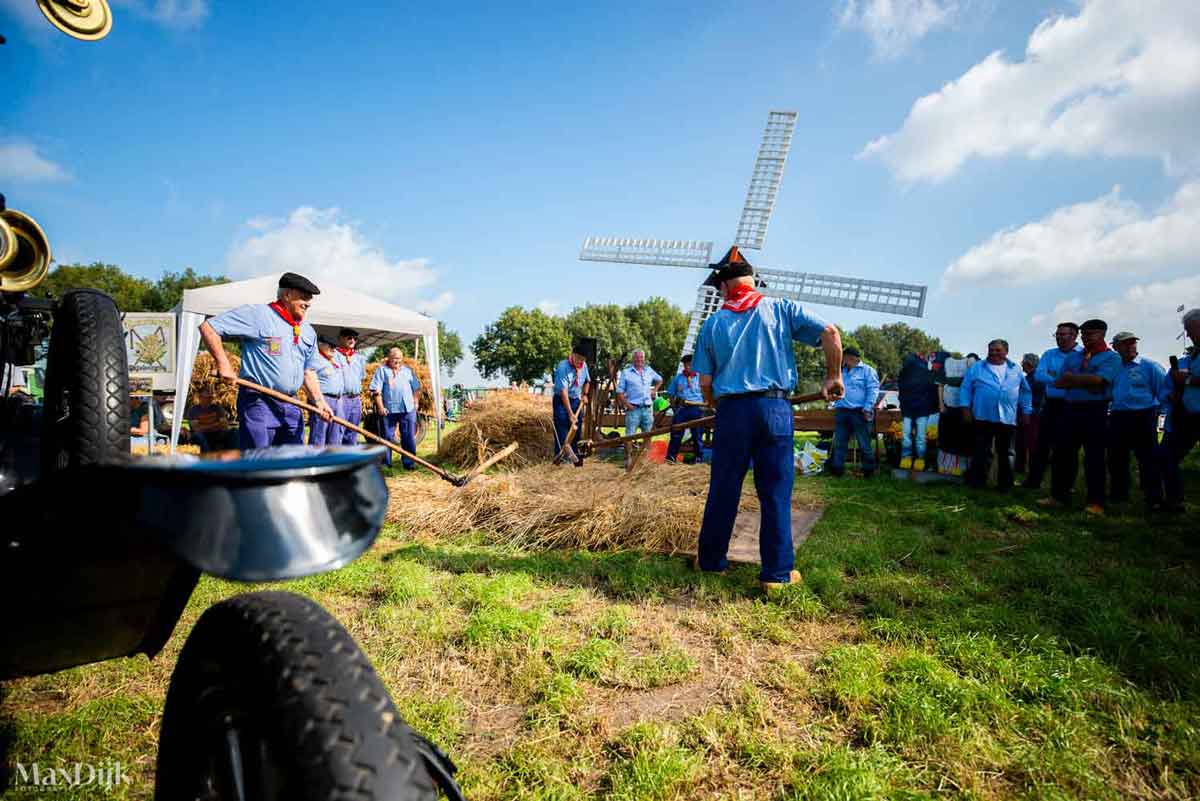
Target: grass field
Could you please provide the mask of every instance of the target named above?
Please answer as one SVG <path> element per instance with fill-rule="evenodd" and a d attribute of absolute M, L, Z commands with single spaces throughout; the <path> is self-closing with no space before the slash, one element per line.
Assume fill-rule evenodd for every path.
<path fill-rule="evenodd" d="M 473 531 L 451 541 L 416 541 L 388 528 L 370 553 L 341 571 L 283 585 L 318 599 L 351 630 L 381 673 L 403 715 L 453 755 L 468 799 L 626 799 L 1115 798 L 1179 799 L 1200 797 L 1200 518 L 1195 514 L 1149 522 L 1136 505 L 1096 521 L 1076 512 L 1045 513 L 1022 491 L 1009 496 L 881 479 L 875 481 L 800 479 L 796 491 L 824 498 L 826 514 L 797 556 L 804 583 L 768 600 L 758 593 L 754 568 L 740 567 L 725 577 L 697 577 L 681 557 L 630 553 L 520 552 L 485 546 Z M 95 665 L 8 684 L 4 701 L 13 761 L 61 762 L 115 760 L 132 767 L 133 784 L 108 798 L 150 798 L 159 712 L 173 663 L 188 631 L 205 607 L 245 588 L 205 578 L 163 655 Z M 1194 498 L 1200 473 L 1188 474 Z"/>

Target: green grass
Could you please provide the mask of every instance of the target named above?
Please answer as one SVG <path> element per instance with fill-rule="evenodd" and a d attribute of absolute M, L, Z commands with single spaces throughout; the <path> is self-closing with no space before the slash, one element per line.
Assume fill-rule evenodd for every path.
<path fill-rule="evenodd" d="M 391 528 L 371 552 L 343 570 L 279 586 L 317 598 L 346 625 L 376 665 L 403 717 L 453 754 L 469 799 L 734 799 L 1186 799 L 1200 795 L 1200 518 L 1148 519 L 1130 506 L 1100 520 L 1036 507 L 1034 497 L 886 480 L 806 480 L 826 497 L 826 514 L 796 557 L 805 582 L 765 599 L 758 591 L 754 567 L 736 567 L 726 577 L 697 576 L 683 558 L 633 553 L 531 552 L 487 545 L 472 531 L 450 542 L 413 541 Z M 88 666 L 7 684 L 3 705 L 11 762 L 122 761 L 135 781 L 105 797 L 146 800 L 152 795 L 155 740 L 170 670 L 187 633 L 206 607 L 247 587 L 204 579 L 162 655 Z M 1193 497 L 1200 478 L 1194 465 L 1187 477 Z"/>

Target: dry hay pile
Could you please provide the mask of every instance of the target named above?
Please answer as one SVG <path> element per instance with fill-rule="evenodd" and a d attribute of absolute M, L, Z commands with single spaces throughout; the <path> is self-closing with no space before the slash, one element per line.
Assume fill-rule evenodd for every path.
<path fill-rule="evenodd" d="M 682 467 L 643 463 L 629 475 L 620 466 L 592 462 L 582 469 L 544 465 L 520 471 L 481 476 L 462 488 L 416 476 L 391 478 L 388 518 L 418 536 L 450 536 L 477 529 L 495 542 L 522 547 L 603 550 L 634 549 L 673 553 L 694 547 L 701 522 L 709 479 L 709 467 Z M 743 492 L 739 509 L 758 510 L 759 504 L 752 488 Z"/>
<path fill-rule="evenodd" d="M 176 450 L 177 453 L 199 455 L 201 452 L 200 447 L 196 445 L 178 444 Z M 146 445 L 133 445 L 131 451 L 132 455 L 137 456 L 146 456 L 148 453 Z M 153 451 L 155 455 L 170 454 L 170 449 L 168 445 L 156 444 Z"/>
<path fill-rule="evenodd" d="M 549 398 L 518 391 L 499 391 L 486 394 L 484 398 L 473 402 L 462 418 L 460 425 L 443 438 L 438 454 L 439 459 L 450 462 L 461 468 L 473 467 L 489 455 L 514 442 L 518 442 L 519 449 L 505 461 L 508 466 L 520 466 L 548 462 L 555 457 L 553 416 Z"/>

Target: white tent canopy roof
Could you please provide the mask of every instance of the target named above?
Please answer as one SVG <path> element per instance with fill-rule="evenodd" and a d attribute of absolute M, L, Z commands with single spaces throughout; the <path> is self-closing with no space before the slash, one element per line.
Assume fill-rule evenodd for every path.
<path fill-rule="evenodd" d="M 439 442 L 442 410 L 436 319 L 416 311 L 391 304 L 372 296 L 338 286 L 320 285 L 321 293 L 314 297 L 305 319 L 322 335 L 336 337 L 339 328 L 348 327 L 359 331 L 359 349 L 400 340 L 423 339 L 423 349 L 430 371 L 435 409 L 421 411 L 437 415 Z M 195 358 L 200 346 L 199 325 L 207 318 L 248 303 L 268 303 L 276 298 L 280 272 L 249 279 L 185 291 L 181 303 L 173 310 L 177 317 L 176 410 L 173 421 L 172 450 L 177 443 Z"/>

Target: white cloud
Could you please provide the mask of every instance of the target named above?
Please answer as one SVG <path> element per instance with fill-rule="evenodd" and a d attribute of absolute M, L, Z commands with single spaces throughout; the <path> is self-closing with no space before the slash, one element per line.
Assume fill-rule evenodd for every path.
<path fill-rule="evenodd" d="M 1185 183 L 1157 213 L 1147 213 L 1136 204 L 1121 197 L 1119 186 L 1096 200 L 1057 209 L 1042 220 L 998 232 L 954 261 L 943 274 L 943 287 L 949 291 L 973 284 L 1017 286 L 1052 280 L 1066 280 L 1086 275 L 1145 274 L 1187 265 L 1200 266 L 1200 181 Z"/>
<path fill-rule="evenodd" d="M 153 20 L 166 26 L 183 29 L 196 27 L 203 23 L 210 13 L 210 0 L 113 0 L 113 5 L 131 10 L 139 15 Z"/>
<path fill-rule="evenodd" d="M 42 156 L 35 145 L 20 141 L 0 142 L 0 179 L 30 182 L 49 182 L 69 180 L 69 173 L 60 165 Z"/>
<path fill-rule="evenodd" d="M 536 308 L 547 315 L 558 315 L 561 307 L 559 302 L 548 299 L 543 299 L 537 303 Z"/>
<path fill-rule="evenodd" d="M 843 29 L 861 31 L 871 39 L 875 58 L 882 61 L 892 60 L 904 54 L 915 43 L 934 29 L 951 25 L 958 11 L 957 0 L 845 0 L 838 15 L 837 24 Z"/>
<path fill-rule="evenodd" d="M 411 306 L 423 304 L 442 312 L 453 300 L 453 294 L 445 291 L 430 301 L 425 294 L 436 282 L 437 278 L 427 259 L 392 260 L 364 236 L 354 224 L 340 220 L 339 209 L 316 209 L 306 206 L 295 209 L 284 219 L 256 217 L 246 224 L 251 233 L 234 244 L 226 258 L 226 270 L 233 277 L 244 278 L 273 272 L 294 271 L 309 277 L 319 286 L 323 281 L 344 286 L 389 301 Z"/>
<path fill-rule="evenodd" d="M 1200 122 L 1200 3 L 1195 0 L 1082 0 L 1078 15 L 1047 18 L 1030 34 L 1023 60 L 1010 61 L 1001 50 L 992 53 L 957 79 L 915 102 L 900 130 L 870 142 L 858 156 L 879 158 L 903 181 L 939 181 L 952 175 L 969 159 L 1017 155 L 1036 159 L 1051 155 L 1159 158 L 1171 173 L 1200 165 L 1200 138 L 1193 135 Z"/>
<path fill-rule="evenodd" d="M 433 298 L 428 300 L 418 302 L 416 307 L 418 311 L 434 317 L 436 317 L 453 305 L 455 298 L 454 292 L 448 291 L 444 291 Z"/>
<path fill-rule="evenodd" d="M 1121 330 L 1129 330 L 1140 336 L 1139 352 L 1167 366 L 1169 355 L 1181 353 L 1188 341 L 1177 338 L 1182 329 L 1180 321 L 1181 314 L 1175 310 L 1182 304 L 1188 309 L 1200 305 L 1200 275 L 1193 275 L 1173 280 L 1136 285 L 1128 289 L 1122 296 L 1094 302 L 1082 302 L 1078 297 L 1061 301 L 1049 312 L 1035 315 L 1030 321 L 1031 331 L 1036 330 L 1039 341 L 1049 341 L 1049 333 L 1057 322 L 1068 321 L 1080 322 L 1090 318 L 1102 318 L 1108 323 L 1110 336 Z"/>

